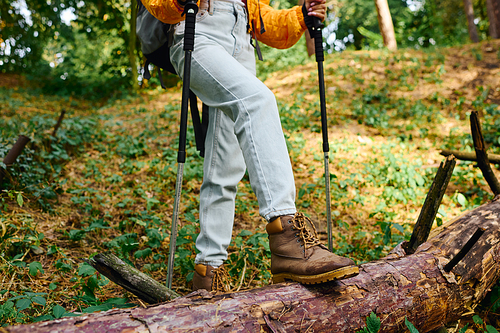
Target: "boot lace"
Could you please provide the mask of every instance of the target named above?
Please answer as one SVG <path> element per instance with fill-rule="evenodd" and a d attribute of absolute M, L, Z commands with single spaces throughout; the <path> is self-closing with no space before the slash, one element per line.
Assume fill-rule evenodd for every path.
<path fill-rule="evenodd" d="M 311 220 L 302 213 L 296 213 L 293 219 L 293 229 L 298 231 L 300 239 L 303 241 L 305 249 L 307 249 L 317 245 L 320 245 L 321 243 L 318 237 L 316 229 L 314 225 Z M 307 226 L 307 224 L 311 226 L 312 232 Z"/>
<path fill-rule="evenodd" d="M 226 292 L 230 291 L 230 287 L 229 282 L 230 280 L 228 272 L 225 270 L 224 266 L 221 265 L 216 269 L 213 270 L 214 276 L 213 274 L 212 281 L 212 291 L 217 292 Z"/>

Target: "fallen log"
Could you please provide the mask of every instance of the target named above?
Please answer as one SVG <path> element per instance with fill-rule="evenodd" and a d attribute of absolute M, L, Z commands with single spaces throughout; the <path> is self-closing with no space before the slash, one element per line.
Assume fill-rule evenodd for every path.
<path fill-rule="evenodd" d="M 381 332 L 402 332 L 406 330 L 405 317 L 422 333 L 431 331 L 460 318 L 465 313 L 470 313 L 500 277 L 500 199 L 498 195 L 493 201 L 464 214 L 431 232 L 431 238 L 419 246 L 414 254 L 401 256 L 394 252 L 385 258 L 361 265 L 359 275 L 349 279 L 313 286 L 306 286 L 296 283 L 283 283 L 247 291 L 214 295 L 205 291 L 198 291 L 166 303 L 145 308 L 119 309 L 77 317 L 68 317 L 52 321 L 6 328 L 7 332 L 145 332 L 306 332 L 355 332 L 365 326 L 365 319 L 373 311 L 381 320 Z M 484 228 L 484 233 L 449 273 L 443 267 L 458 254 L 478 228 Z M 403 247 L 399 246 L 400 254 Z"/>

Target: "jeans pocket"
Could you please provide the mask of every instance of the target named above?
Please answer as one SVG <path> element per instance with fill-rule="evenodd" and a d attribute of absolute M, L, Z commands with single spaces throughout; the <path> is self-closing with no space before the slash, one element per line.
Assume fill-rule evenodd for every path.
<path fill-rule="evenodd" d="M 185 27 L 185 21 L 181 21 L 175 26 L 174 35 L 184 35 Z M 207 9 L 204 9 L 199 12 L 198 13 L 196 19 L 196 23 L 199 23 L 203 21 L 208 15 L 209 17 L 209 13 Z M 196 31 L 196 26 L 195 29 Z"/>

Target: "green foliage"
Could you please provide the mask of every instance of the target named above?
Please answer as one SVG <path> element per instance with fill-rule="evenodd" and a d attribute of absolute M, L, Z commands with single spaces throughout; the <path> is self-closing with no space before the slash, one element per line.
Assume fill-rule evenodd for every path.
<path fill-rule="evenodd" d="M 287 49 L 275 49 L 261 43 L 259 44 L 263 55 L 263 61 L 257 61 L 256 65 L 257 71 L 257 75 L 260 80 L 265 80 L 273 73 L 279 70 L 285 70 L 295 66 L 308 63 L 310 61 L 305 44 L 305 37 L 303 36 L 295 45 Z"/>
<path fill-rule="evenodd" d="M 0 39 L 4 45 L 0 47 L 0 73 L 11 72 L 16 72 L 21 73 L 31 70 L 39 69 L 47 65 L 42 59 L 43 53 L 48 42 L 68 28 L 61 22 L 60 13 L 65 7 L 64 3 L 58 1 L 47 4 L 47 1 L 35 0 L 23 2 L 5 1 L 0 2 L 0 11 L 2 18 L 0 34 Z M 23 3 L 31 14 L 29 18 L 25 17 L 21 9 Z"/>
<path fill-rule="evenodd" d="M 410 333 L 419 333 L 419 332 L 409 320 L 405 317 L 405 324 L 408 329 L 409 329 Z"/>
<path fill-rule="evenodd" d="M 6 195 L 11 196 L 17 193 L 16 200 L 21 207 L 23 203 L 22 193 L 35 200 L 44 208 L 50 209 L 50 202 L 54 201 L 61 189 L 62 184 L 58 178 L 61 173 L 63 167 L 71 158 L 80 154 L 87 143 L 94 139 L 98 135 L 97 118 L 90 116 L 79 116 L 67 113 L 63 124 L 57 133 L 57 138 L 51 137 L 50 133 L 57 120 L 57 114 L 47 114 L 32 112 L 26 121 L 21 113 L 15 114 L 11 117 L 1 117 L 0 122 L 0 159 L 4 158 L 10 150 L 20 134 L 30 137 L 30 141 L 9 171 L 8 177 L 3 180 L 7 190 Z M 4 111 L 10 113 L 10 107 Z M 10 99 L 7 95 L 5 98 L 8 102 Z"/>
<path fill-rule="evenodd" d="M 381 327 L 381 322 L 374 312 L 371 312 L 369 316 L 366 319 L 366 327 L 359 331 L 357 332 L 360 333 L 378 333 Z"/>
<path fill-rule="evenodd" d="M 28 72 L 28 79 L 41 88 L 43 93 L 64 96 L 78 95 L 93 100 L 98 100 L 112 96 L 117 91 L 130 89 L 130 73 L 128 59 L 125 55 L 126 51 L 125 41 L 119 36 L 117 27 L 111 30 L 102 30 L 94 28 L 88 33 L 88 23 L 80 25 L 74 22 L 73 33 L 51 41 L 45 51 L 45 57 L 51 66 L 45 65 L 35 72 Z"/>
<path fill-rule="evenodd" d="M 469 38 L 463 6 L 457 6 L 455 1 L 449 0 L 436 0 L 416 1 L 417 7 L 413 8 L 408 7 L 409 3 L 405 1 L 395 0 L 389 0 L 388 3 L 391 14 L 397 41 L 399 47 L 426 48 L 436 46 L 444 46 L 455 45 L 469 42 Z M 371 1 L 355 0 L 342 0 L 326 21 L 330 24 L 327 31 L 335 33 L 335 39 L 327 38 L 329 48 L 340 51 L 344 48 L 343 44 L 352 45 L 358 50 L 365 48 L 375 49 L 384 47 L 380 33 L 375 3 Z M 475 14 L 479 20 L 477 27 L 481 39 L 486 39 L 488 34 L 487 27 L 488 18 L 485 10 L 476 10 L 485 8 L 484 2 L 474 1 Z"/>
<path fill-rule="evenodd" d="M 271 276 L 269 271 L 270 267 L 270 259 L 271 255 L 269 245 L 267 233 L 253 233 L 243 229 L 233 240 L 231 245 L 235 251 L 230 254 L 227 262 L 228 272 L 231 277 L 238 282 L 240 287 L 245 283 L 250 283 L 258 273 L 258 278 L 265 283 L 270 280 Z"/>
<path fill-rule="evenodd" d="M 485 323 L 484 322 L 479 315 L 474 315 L 473 318 L 473 320 L 479 332 L 495 333 L 499 333 L 498 332 L 495 327 L 492 326 Z"/>

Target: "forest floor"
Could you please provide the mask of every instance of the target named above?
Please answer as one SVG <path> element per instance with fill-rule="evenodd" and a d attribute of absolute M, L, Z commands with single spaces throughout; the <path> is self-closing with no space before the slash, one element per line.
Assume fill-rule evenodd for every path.
<path fill-rule="evenodd" d="M 113 99 L 99 104 L 73 97 L 39 96 L 21 76 L 0 74 L 0 157 L 5 156 L 19 134 L 32 139 L 9 173 L 0 201 L 0 325 L 9 325 L 138 304 L 137 299 L 95 272 L 84 260 L 100 252 L 111 251 L 159 281 L 165 281 L 177 164 L 177 140 L 181 84 L 166 90 L 151 89 L 134 96 Z M 409 237 L 437 168 L 445 158 L 439 154 L 442 149 L 473 151 L 468 116 L 473 109 L 480 113 L 483 131 L 490 153 L 500 154 L 500 40 L 456 47 L 427 50 L 371 51 L 350 51 L 326 56 L 325 73 L 330 155 L 330 172 L 335 252 L 362 263 L 385 256 L 395 245 Z M 296 206 L 313 220 L 321 239 L 326 242 L 326 207 L 319 97 L 316 62 L 312 58 L 308 63 L 270 75 L 265 82 L 277 97 L 283 127 L 296 179 Z M 238 187 L 233 234 L 227 263 L 234 291 L 255 288 L 270 283 L 270 257 L 264 220 L 259 216 L 257 202 L 246 175 Z M 182 294 L 190 293 L 195 252 L 194 241 L 198 231 L 198 210 L 203 160 L 194 149 L 194 137 L 190 130 L 182 193 L 173 289 Z M 436 218 L 435 226 L 492 199 L 492 194 L 474 163 L 459 161 Z M 498 327 L 496 311 L 499 291 L 496 287 L 479 314 L 491 325 Z M 55 137 L 50 136 L 63 108 L 67 113 Z"/>

